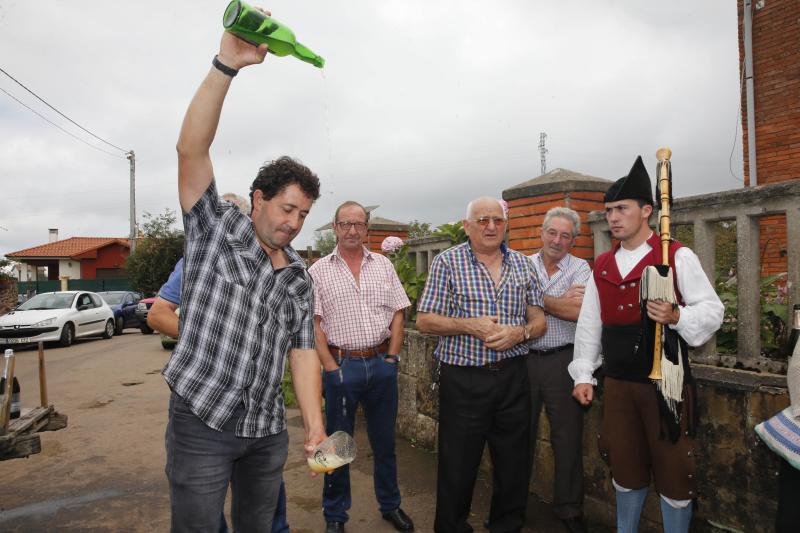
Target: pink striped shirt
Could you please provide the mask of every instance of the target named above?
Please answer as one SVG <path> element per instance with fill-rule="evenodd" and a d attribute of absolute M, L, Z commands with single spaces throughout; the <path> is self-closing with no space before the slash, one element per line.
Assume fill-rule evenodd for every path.
<path fill-rule="evenodd" d="M 339 254 L 337 246 L 331 254 L 322 258 L 308 269 L 314 281 L 315 299 L 314 314 L 321 317 L 321 327 L 328 339 L 328 343 L 344 349 L 359 350 L 374 347 L 390 337 L 390 325 L 395 312 L 409 306 L 410 302 L 389 259 L 365 249 L 358 284 L 344 260 Z"/>

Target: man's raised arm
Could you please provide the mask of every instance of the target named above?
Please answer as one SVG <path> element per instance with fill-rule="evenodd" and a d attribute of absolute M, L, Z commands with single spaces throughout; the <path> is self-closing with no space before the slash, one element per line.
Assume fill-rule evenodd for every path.
<path fill-rule="evenodd" d="M 209 150 L 216 134 L 223 103 L 231 83 L 232 76 L 223 72 L 225 66 L 236 71 L 246 66 L 263 62 L 267 49 L 266 45 L 256 47 L 239 39 L 232 34 L 224 31 L 217 60 L 223 67 L 212 66 L 209 72 L 192 99 L 184 119 L 177 145 L 179 176 L 179 199 L 183 211 L 188 213 L 207 189 L 213 178 L 213 170 Z"/>

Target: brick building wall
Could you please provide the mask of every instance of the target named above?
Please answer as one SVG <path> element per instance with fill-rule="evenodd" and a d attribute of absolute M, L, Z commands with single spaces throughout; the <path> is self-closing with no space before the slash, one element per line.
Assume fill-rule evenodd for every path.
<path fill-rule="evenodd" d="M 781 273 L 786 273 L 788 268 L 787 255 L 787 243 L 786 220 L 785 214 L 762 217 L 759 222 L 760 232 L 759 245 L 761 264 L 761 273 L 762 277 L 766 277 Z"/>
<path fill-rule="evenodd" d="M 503 199 L 508 202 L 509 212 L 508 244 L 510 248 L 529 255 L 538 251 L 541 246 L 541 228 L 546 212 L 553 207 L 569 207 L 579 214 L 581 222 L 580 231 L 572 250 L 573 254 L 592 263 L 594 258 L 593 236 L 589 227 L 585 222 L 589 212 L 603 209 L 603 195 L 612 182 L 608 180 L 585 175 L 568 170 L 558 168 L 548 173 L 503 191 Z"/>
<path fill-rule="evenodd" d="M 541 228 L 546 212 L 553 207 L 568 207 L 579 213 L 581 221 L 581 228 L 572 250 L 573 255 L 592 261 L 594 253 L 593 240 L 589 226 L 585 223 L 587 214 L 592 211 L 603 209 L 603 193 L 595 192 L 550 193 L 539 197 L 522 198 L 509 201 L 509 247 L 528 255 L 537 252 L 542 244 L 541 237 Z"/>
<path fill-rule="evenodd" d="M 753 75 L 757 176 L 757 185 L 761 185 L 800 178 L 800 3 L 796 0 L 767 0 L 760 9 L 753 9 L 752 16 Z M 762 217 L 760 224 L 760 247 L 762 260 L 762 275 L 767 276 L 787 271 L 786 250 L 786 224 L 785 215 Z M 744 167 L 745 183 L 749 183 L 749 144 L 746 93 L 744 85 L 741 91 Z M 744 0 L 737 0 L 740 68 L 744 69 Z"/>

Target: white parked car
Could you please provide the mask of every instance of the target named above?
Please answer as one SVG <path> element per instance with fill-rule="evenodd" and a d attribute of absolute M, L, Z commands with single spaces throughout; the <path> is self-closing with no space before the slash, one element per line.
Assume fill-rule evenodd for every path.
<path fill-rule="evenodd" d="M 97 293 L 85 291 L 62 291 L 38 294 L 32 297 L 12 311 L 0 317 L 0 345 L 12 345 L 57 341 L 62 346 L 70 346 L 75 338 L 94 336 L 113 337 L 115 327 L 113 311 Z"/>

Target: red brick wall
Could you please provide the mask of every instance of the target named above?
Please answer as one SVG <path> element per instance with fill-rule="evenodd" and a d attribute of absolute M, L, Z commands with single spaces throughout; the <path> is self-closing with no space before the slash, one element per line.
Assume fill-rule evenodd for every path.
<path fill-rule="evenodd" d="M 752 45 L 757 175 L 757 186 L 800 178 L 800 23 L 800 3 L 796 0 L 767 0 L 762 9 L 753 11 Z M 786 249 L 786 228 L 785 215 L 763 217 L 760 222 L 761 274 L 765 276 L 788 271 L 787 257 L 780 251 Z M 749 143 L 745 86 L 741 90 L 744 166 L 745 181 L 749 183 Z M 737 0 L 739 35 L 740 68 L 744 69 L 744 35 L 743 0 Z"/>
<path fill-rule="evenodd" d="M 762 9 L 753 11 L 753 25 L 752 32 L 756 151 L 758 185 L 800 178 L 800 2 L 796 0 L 766 0 Z M 744 163 L 745 180 L 749 180 L 749 170 L 746 93 L 744 85 L 741 92 Z M 744 67 L 744 33 L 743 0 L 738 0 L 740 69 Z"/>
<path fill-rule="evenodd" d="M 759 252 L 761 260 L 761 273 L 762 277 L 766 277 L 777 274 L 787 272 L 788 267 L 786 253 L 787 234 L 786 233 L 786 219 L 784 214 L 761 217 L 760 222 L 760 235 Z"/>
<path fill-rule="evenodd" d="M 404 241 L 408 239 L 408 232 L 406 231 L 371 230 L 368 233 L 365 244 L 371 252 L 383 253 L 381 249 L 381 244 L 386 237 L 391 236 L 396 236 L 400 238 Z"/>
<path fill-rule="evenodd" d="M 586 221 L 586 217 L 589 212 L 603 209 L 603 192 L 569 192 L 548 194 L 535 197 L 522 198 L 509 201 L 509 247 L 528 255 L 537 252 L 541 246 L 541 228 L 546 212 L 553 207 L 568 207 L 574 210 L 579 214 L 581 221 L 581 229 L 572 250 L 572 254 L 592 262 L 594 253 L 593 237 L 590 229 Z"/>

